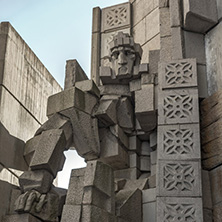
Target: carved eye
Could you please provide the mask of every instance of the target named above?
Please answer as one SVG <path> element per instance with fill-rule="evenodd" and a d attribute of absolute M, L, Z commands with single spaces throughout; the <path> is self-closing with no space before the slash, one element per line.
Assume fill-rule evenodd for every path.
<path fill-rule="evenodd" d="M 118 51 L 114 51 L 113 53 L 112 51 L 112 57 L 116 59 L 118 58 L 119 54 L 119 52 Z"/>

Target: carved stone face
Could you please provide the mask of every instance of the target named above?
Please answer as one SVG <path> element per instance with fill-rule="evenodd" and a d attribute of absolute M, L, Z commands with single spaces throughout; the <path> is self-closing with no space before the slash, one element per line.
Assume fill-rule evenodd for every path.
<path fill-rule="evenodd" d="M 122 79 L 123 78 L 128 78 L 132 76 L 133 68 L 136 57 L 134 49 L 130 47 L 124 46 L 119 46 L 112 49 L 111 54 L 111 59 L 112 69 L 116 78 Z"/>

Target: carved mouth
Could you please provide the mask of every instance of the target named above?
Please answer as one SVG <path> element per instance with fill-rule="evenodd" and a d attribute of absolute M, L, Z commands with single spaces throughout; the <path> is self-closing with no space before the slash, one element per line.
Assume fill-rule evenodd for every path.
<path fill-rule="evenodd" d="M 118 73 L 119 75 L 124 74 L 126 74 L 128 69 L 127 68 L 126 66 L 122 66 L 118 68 Z"/>

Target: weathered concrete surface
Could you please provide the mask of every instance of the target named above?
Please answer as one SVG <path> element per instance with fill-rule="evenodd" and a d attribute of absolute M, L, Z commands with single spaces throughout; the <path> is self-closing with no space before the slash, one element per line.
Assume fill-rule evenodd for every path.
<path fill-rule="evenodd" d="M 10 24 L 7 22 L 2 22 L 0 26 L 0 48 L 3 48 L 0 52 L 0 83 L 3 88 L 4 86 L 4 93 L 1 97 L 1 102 L 0 106 L 2 107 L 0 113 L 0 119 L 9 132 L 13 135 L 21 139 L 26 140 L 31 137 L 38 126 L 46 120 L 46 113 L 47 97 L 52 94 L 61 90 L 61 88 L 48 71 L 29 47 Z M 8 115 L 11 111 L 13 109 L 13 115 Z"/>
<path fill-rule="evenodd" d="M 208 85 L 208 92 L 210 96 L 218 90 L 222 89 L 222 39 L 222 34 L 221 36 L 222 30 L 222 22 L 220 22 L 216 27 L 209 32 L 207 34 L 205 38 L 206 52 L 207 75 Z"/>

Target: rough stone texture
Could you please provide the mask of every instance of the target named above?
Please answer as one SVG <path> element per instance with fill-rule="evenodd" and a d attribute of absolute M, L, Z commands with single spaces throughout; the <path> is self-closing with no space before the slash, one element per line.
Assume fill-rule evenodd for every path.
<path fill-rule="evenodd" d="M 136 167 L 134 168 L 139 168 L 139 158 L 137 154 L 135 153 L 131 154 L 129 154 L 129 164 L 130 168 Z"/>
<path fill-rule="evenodd" d="M 198 222 L 202 222 L 203 220 L 202 203 L 201 198 L 179 198 L 163 197 L 159 198 L 158 196 L 157 201 L 157 222 L 163 222 L 165 218 L 169 219 L 169 217 L 172 221 L 175 220 L 182 219 L 182 217 L 184 221 L 188 221 L 191 217 L 194 221 Z"/>
<path fill-rule="evenodd" d="M 200 138 L 199 125 L 197 124 L 187 124 L 185 125 L 169 125 L 159 126 L 158 129 L 158 159 L 164 159 L 183 160 L 200 159 Z"/>
<path fill-rule="evenodd" d="M 116 217 L 113 215 L 107 212 L 102 209 L 92 205 L 84 205 L 82 211 L 82 215 L 81 222 L 96 222 L 101 221 L 112 222 L 116 222 Z"/>
<path fill-rule="evenodd" d="M 150 172 L 151 163 L 150 162 L 150 157 L 148 156 L 140 156 L 140 168 L 139 166 L 140 171 L 146 171 Z"/>
<path fill-rule="evenodd" d="M 81 220 L 81 205 L 64 205 L 61 221 L 62 222 L 80 222 Z"/>
<path fill-rule="evenodd" d="M 204 64 L 206 63 L 205 48 L 204 35 L 199 33 L 195 33 L 186 31 L 184 31 L 184 40 L 185 44 L 184 49 L 185 57 L 188 58 L 196 58 L 198 64 L 199 63 Z"/>
<path fill-rule="evenodd" d="M 129 129 L 133 129 L 134 125 L 133 112 L 133 107 L 130 101 L 127 97 L 123 97 L 119 102 L 117 106 L 117 109 L 118 123 L 120 127 Z"/>
<path fill-rule="evenodd" d="M 75 83 L 75 87 L 80 89 L 81 90 L 85 92 L 88 92 L 98 97 L 100 97 L 100 93 L 98 88 L 94 81 L 92 80 L 82 80 L 84 81 L 80 81 Z"/>
<path fill-rule="evenodd" d="M 188 123 L 198 123 L 199 121 L 198 100 L 198 93 L 197 89 L 193 88 L 195 89 L 174 90 L 170 90 L 162 92 L 159 95 L 159 119 L 158 117 L 159 124 L 167 124 Z"/>
<path fill-rule="evenodd" d="M 217 0 L 217 5 L 218 15 L 218 19 L 221 19 L 222 17 L 222 4 L 221 0 Z"/>
<path fill-rule="evenodd" d="M 141 221 L 142 215 L 142 193 L 139 189 L 131 191 L 132 190 L 123 190 L 119 191 L 116 195 L 116 215 L 130 222 L 139 221 Z"/>
<path fill-rule="evenodd" d="M 83 190 L 84 182 L 85 168 L 81 168 L 83 169 L 74 169 L 72 170 L 70 179 L 69 184 L 66 200 L 66 205 L 81 205 L 83 197 Z"/>
<path fill-rule="evenodd" d="M 53 130 L 44 131 L 41 135 L 41 138 L 39 138 L 37 148 L 34 153 L 32 159 L 30 163 L 30 167 L 32 170 L 43 169 L 47 170 L 55 177 L 57 173 L 60 169 L 62 163 L 65 159 L 63 152 L 66 144 L 66 141 L 65 136 L 63 130 L 57 129 Z"/>
<path fill-rule="evenodd" d="M 183 49 L 183 33 L 181 27 L 173 27 L 172 29 L 171 27 L 172 39 L 172 57 L 173 61 L 175 59 L 182 59 L 183 57 L 184 52 Z"/>
<path fill-rule="evenodd" d="M 156 202 L 151 202 L 149 203 L 144 203 L 143 206 L 143 219 L 142 221 L 156 222 Z"/>
<path fill-rule="evenodd" d="M 37 218 L 29 214 L 24 214 L 18 215 L 20 214 L 14 214 L 16 215 L 12 215 L 3 217 L 3 221 L 1 222 L 40 222 L 42 221 Z"/>
<path fill-rule="evenodd" d="M 214 206 L 213 215 L 213 221 L 216 222 L 220 222 L 222 218 L 222 210 L 221 212 L 222 207 L 222 203 L 220 203 Z"/>
<path fill-rule="evenodd" d="M 204 209 L 203 210 L 203 221 L 206 222 L 213 222 L 213 215 L 212 210 Z"/>
<path fill-rule="evenodd" d="M 153 150 L 150 148 L 150 143 L 145 141 L 144 140 L 141 144 L 141 150 L 140 154 L 144 156 L 149 156 L 151 151 Z"/>
<path fill-rule="evenodd" d="M 146 179 L 129 180 L 126 180 L 126 182 L 124 186 L 124 190 L 134 190 L 138 189 L 143 190 L 148 188 L 148 178 L 144 178 Z"/>
<path fill-rule="evenodd" d="M 13 136 L 25 141 L 33 136 L 34 133 L 41 123 L 47 120 L 46 115 L 47 97 L 52 94 L 61 91 L 61 87 L 59 85 L 21 37 L 11 25 L 7 22 L 2 22 L 0 25 L 0 57 L 1 61 L 0 74 L 0 91 L 2 90 L 0 102 L 0 121 L 9 132 Z M 13 110 L 13 116 L 8 114 Z"/>
<path fill-rule="evenodd" d="M 86 80 L 89 78 L 87 76 L 79 64 L 77 60 L 67 60 L 66 63 L 66 70 L 65 83 L 64 88 L 65 90 L 73 87 L 74 85 L 75 87 L 75 83 L 79 81 Z"/>
<path fill-rule="evenodd" d="M 132 136 L 130 137 L 129 138 L 129 149 L 130 151 L 134 151 L 139 154 L 141 153 L 141 140 L 136 136 Z"/>
<path fill-rule="evenodd" d="M 126 96 L 130 97 L 131 95 L 129 88 L 129 86 L 125 85 L 102 85 L 104 86 L 99 86 L 100 94 L 102 95 L 106 94 L 107 95 L 119 95 Z"/>
<path fill-rule="evenodd" d="M 101 152 L 100 155 L 100 159 L 104 162 L 111 165 L 114 169 L 120 169 L 125 168 L 127 167 L 129 163 L 129 159 L 128 155 L 126 151 L 120 143 L 119 143 L 117 138 L 107 129 L 103 128 L 103 129 L 99 131 L 100 141 Z"/>
<path fill-rule="evenodd" d="M 142 191 L 143 198 L 142 202 L 143 200 L 143 203 L 153 202 L 156 201 L 156 188 L 152 188 L 150 189 L 146 189 Z"/>
<path fill-rule="evenodd" d="M 198 88 L 198 93 L 200 98 L 207 98 L 208 96 L 208 87 L 207 74 L 206 65 L 197 65 L 197 72 L 198 76 L 197 74 Z"/>
<path fill-rule="evenodd" d="M 184 2 L 183 0 L 184 16 L 184 28 L 191 31 L 203 33 L 207 32 L 208 30 L 216 24 L 218 20 L 217 15 L 217 9 L 216 0 L 209 1 L 207 0 L 202 0 L 200 5 L 200 2 L 196 0 L 185 0 Z"/>
<path fill-rule="evenodd" d="M 61 112 L 70 108 L 75 108 L 79 110 L 83 111 L 89 114 L 92 114 L 92 111 L 97 102 L 97 98 L 92 95 L 88 93 L 85 93 L 79 89 L 75 87 L 72 87 L 57 94 L 50 96 L 48 100 L 47 113 L 48 117 L 57 112 Z"/>
<path fill-rule="evenodd" d="M 185 197 L 183 196 L 190 197 L 200 197 L 202 194 L 202 190 L 200 180 L 200 176 L 201 172 L 200 171 L 201 167 L 199 162 L 195 161 L 186 161 L 182 162 L 174 160 L 175 161 L 159 161 L 158 164 L 158 168 L 157 195 L 160 196 L 170 196 Z"/>
<path fill-rule="evenodd" d="M 114 177 L 117 178 L 123 178 L 127 179 L 136 180 L 141 174 L 141 172 L 136 168 L 127 168 L 129 169 L 118 170 L 114 171 Z"/>
<path fill-rule="evenodd" d="M 139 79 L 134 80 L 130 81 L 130 86 L 129 84 L 130 87 L 130 91 L 133 92 L 141 89 L 141 80 Z"/>
<path fill-rule="evenodd" d="M 73 136 L 74 146 L 79 154 L 87 160 L 93 159 L 97 158 L 100 152 L 100 148 L 98 130 L 98 124 L 97 119 L 93 118 L 89 115 L 83 112 L 76 109 L 70 109 L 63 111 L 62 114 L 70 118 L 71 123 L 72 123 L 73 132 Z"/>
<path fill-rule="evenodd" d="M 222 80 L 220 72 L 217 70 L 222 70 L 222 45 L 217 43 L 220 43 L 222 40 L 221 31 L 222 33 L 222 22 L 220 22 L 216 27 L 206 34 L 208 35 L 205 36 L 206 52 L 207 74 L 208 86 L 208 91 L 209 95 L 211 95 L 221 89 L 222 89 Z"/>
<path fill-rule="evenodd" d="M 111 167 L 99 161 L 88 161 L 87 166 L 85 170 L 84 185 L 84 187 L 90 187 L 92 186 L 96 188 L 105 194 L 109 197 L 111 197 L 113 196 L 114 188 L 114 184 L 113 171 Z"/>
<path fill-rule="evenodd" d="M 160 57 L 160 50 L 150 50 L 149 53 L 149 69 L 150 73 L 158 73 L 158 64 Z"/>
<path fill-rule="evenodd" d="M 163 37 L 169 36 L 171 35 L 171 31 L 170 16 L 170 11 L 168 7 L 164 7 L 166 8 L 162 8 L 158 9 L 160 10 L 160 36 Z"/>

